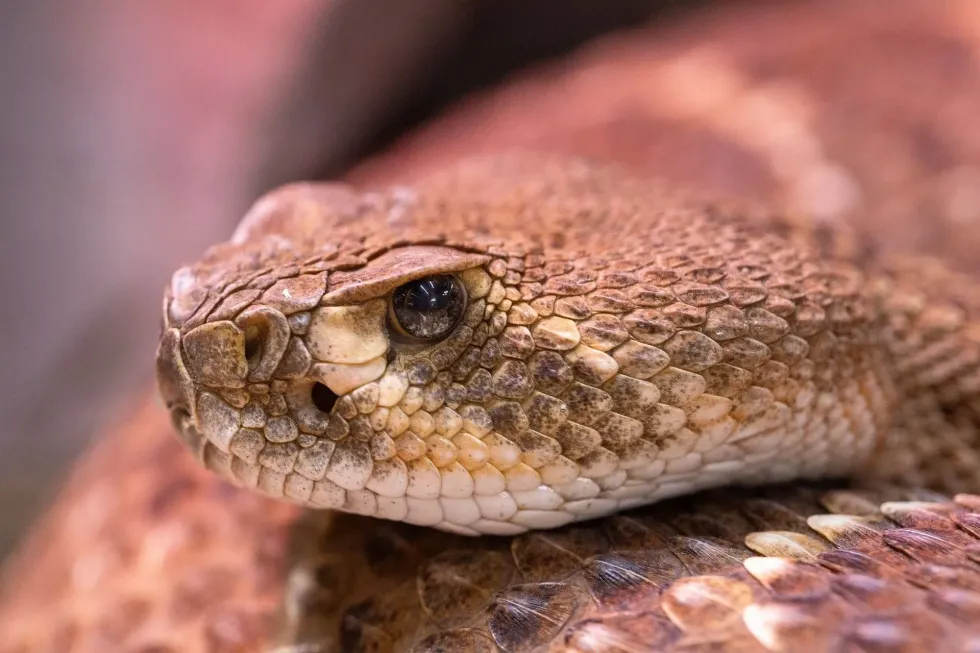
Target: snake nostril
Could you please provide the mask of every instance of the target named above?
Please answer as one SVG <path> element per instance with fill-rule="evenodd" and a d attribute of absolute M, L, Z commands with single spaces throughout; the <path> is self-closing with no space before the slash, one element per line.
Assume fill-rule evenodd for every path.
<path fill-rule="evenodd" d="M 262 305 L 254 305 L 242 312 L 235 320 L 235 324 L 244 336 L 244 356 L 248 369 L 248 380 L 252 382 L 267 382 L 271 380 L 286 350 L 290 335 L 290 329 L 285 317 L 278 310 Z"/>
<path fill-rule="evenodd" d="M 313 386 L 311 392 L 311 398 L 314 405 L 317 409 L 325 413 L 329 413 L 339 397 L 325 385 L 321 383 L 317 382 Z"/>

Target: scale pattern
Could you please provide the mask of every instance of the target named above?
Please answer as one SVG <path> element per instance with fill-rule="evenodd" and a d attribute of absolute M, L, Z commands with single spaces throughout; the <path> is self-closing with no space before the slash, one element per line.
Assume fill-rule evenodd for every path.
<path fill-rule="evenodd" d="M 290 581 L 297 590 L 291 599 L 289 634 L 296 644 L 278 650 L 313 653 L 323 651 L 565 651 L 579 653 L 661 651 L 976 651 L 980 639 L 980 496 L 959 495 L 954 502 L 932 494 L 897 490 L 859 491 L 800 486 L 701 495 L 605 518 L 600 528 L 589 525 L 523 534 L 513 539 L 456 537 L 434 531 L 350 516 L 327 520 L 313 517 L 297 531 L 306 545 Z"/>
<path fill-rule="evenodd" d="M 922 394 L 954 372 L 961 405 L 977 366 L 976 349 L 961 338 L 972 318 L 934 298 L 918 304 L 899 274 L 869 274 L 848 260 L 848 241 L 729 205 L 708 205 L 590 162 L 513 156 L 462 164 L 414 188 L 360 195 L 341 186 L 289 186 L 260 201 L 230 242 L 176 274 L 166 301 L 166 326 L 159 356 L 160 384 L 184 439 L 208 467 L 244 486 L 305 505 L 348 511 L 469 534 L 508 534 L 556 526 L 731 482 L 754 484 L 857 473 L 908 477 L 938 458 L 931 439 L 917 450 L 904 441 L 946 425 L 942 406 L 921 402 Z M 470 297 L 463 322 L 445 340 L 423 348 L 403 348 L 385 332 L 386 297 L 403 282 L 442 272 L 457 272 Z M 975 421 L 969 421 L 940 460 L 959 458 L 960 475 L 936 468 L 914 480 L 960 489 L 976 480 Z M 930 358 L 908 338 L 935 334 L 940 352 Z M 331 408 L 318 407 L 315 394 L 325 384 L 339 397 Z"/>

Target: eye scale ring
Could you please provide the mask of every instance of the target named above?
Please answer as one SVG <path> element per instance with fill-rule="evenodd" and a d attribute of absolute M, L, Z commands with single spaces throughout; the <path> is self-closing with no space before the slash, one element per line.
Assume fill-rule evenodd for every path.
<path fill-rule="evenodd" d="M 395 336 L 411 342 L 432 342 L 448 336 L 460 322 L 466 309 L 467 299 L 465 287 L 455 275 L 433 275 L 408 282 L 394 290 L 390 300 L 388 322 L 392 332 Z"/>

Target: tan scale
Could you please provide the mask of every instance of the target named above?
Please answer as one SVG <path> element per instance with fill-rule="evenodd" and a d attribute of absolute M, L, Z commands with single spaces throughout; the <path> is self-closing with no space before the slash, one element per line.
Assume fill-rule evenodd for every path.
<path fill-rule="evenodd" d="M 866 478 L 899 478 L 957 489 L 977 482 L 977 414 L 951 428 L 943 397 L 970 389 L 947 388 L 951 375 L 978 368 L 975 307 L 924 295 L 922 277 L 849 256 L 849 250 L 776 218 L 742 217 L 743 207 L 710 204 L 584 161 L 508 157 L 465 163 L 414 188 L 360 195 L 337 185 L 293 185 L 259 201 L 227 244 L 216 247 L 199 263 L 178 271 L 168 292 L 158 367 L 161 387 L 183 439 L 208 467 L 240 485 L 306 506 L 354 512 L 472 535 L 548 529 L 711 487 L 862 474 Z M 393 332 L 389 298 L 398 286 L 436 274 L 454 274 L 466 292 L 460 324 L 432 343 L 404 343 Z M 915 452 L 942 429 L 949 465 L 937 474 L 933 458 Z M 929 347 L 916 346 L 924 329 L 945 337 Z"/>

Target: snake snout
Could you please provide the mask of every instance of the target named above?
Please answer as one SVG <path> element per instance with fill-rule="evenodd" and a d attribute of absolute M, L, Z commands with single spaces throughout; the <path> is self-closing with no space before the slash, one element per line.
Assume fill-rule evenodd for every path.
<path fill-rule="evenodd" d="M 200 443 L 201 437 L 194 427 L 191 409 L 193 398 L 193 385 L 183 361 L 180 349 L 180 336 L 177 329 L 169 329 L 162 335 L 156 359 L 156 374 L 161 396 L 170 415 L 172 425 L 175 430 L 188 445 L 195 449 Z"/>

